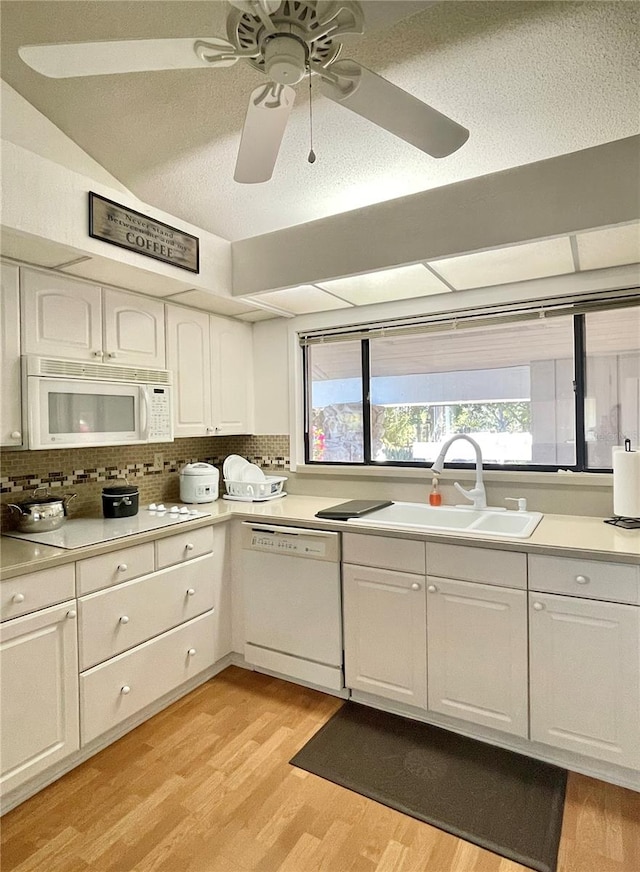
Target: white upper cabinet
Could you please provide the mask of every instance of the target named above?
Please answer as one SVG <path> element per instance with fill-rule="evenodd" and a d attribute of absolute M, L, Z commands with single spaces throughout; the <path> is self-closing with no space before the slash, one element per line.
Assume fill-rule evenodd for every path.
<path fill-rule="evenodd" d="M 253 368 L 252 329 L 251 325 L 221 317 L 210 316 L 210 323 L 212 397 L 212 425 L 214 435 L 232 435 L 252 432 L 253 424 Z"/>
<path fill-rule="evenodd" d="M 20 340 L 19 321 L 19 295 L 18 268 L 9 264 L 0 264 L 0 275 L 1 289 L 0 306 L 1 368 L 2 372 L 0 402 L 0 445 L 18 447 L 23 445 L 21 414 Z"/>
<path fill-rule="evenodd" d="M 177 306 L 166 305 L 167 329 L 167 354 L 168 368 L 173 372 L 174 398 L 174 437 L 182 437 L 211 435 L 211 379 L 209 314 Z"/>
<path fill-rule="evenodd" d="M 103 301 L 104 309 L 104 362 L 142 366 L 161 370 L 166 366 L 165 343 L 164 304 L 161 302 L 105 288 Z"/>
<path fill-rule="evenodd" d="M 86 282 L 23 268 L 21 275 L 23 353 L 77 360 L 96 360 L 120 365 L 143 366 L 150 368 L 165 368 L 164 303 L 138 295 L 107 289 Z"/>
<path fill-rule="evenodd" d="M 22 335 L 23 353 L 79 360 L 101 360 L 103 351 L 101 290 L 99 286 L 37 271 L 22 269 L 21 274 L 22 314 Z"/>
<path fill-rule="evenodd" d="M 174 399 L 174 433 L 176 437 L 242 434 L 250 432 L 253 424 L 253 377 L 252 332 L 250 325 L 198 311 L 168 304 L 166 308 L 168 368 L 173 371 Z"/>

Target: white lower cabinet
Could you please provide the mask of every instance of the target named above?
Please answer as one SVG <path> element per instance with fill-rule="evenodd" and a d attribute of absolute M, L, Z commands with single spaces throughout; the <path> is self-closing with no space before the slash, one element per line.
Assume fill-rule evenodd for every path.
<path fill-rule="evenodd" d="M 146 707 L 213 664 L 214 660 L 214 612 L 209 612 L 82 673 L 80 677 L 82 744 L 86 744 Z"/>
<path fill-rule="evenodd" d="M 79 598 L 79 624 L 80 668 L 84 670 L 137 645 L 214 607 L 214 588 L 213 555 L 198 558 L 183 565 L 170 568 Z"/>
<path fill-rule="evenodd" d="M 640 610 L 637 606 L 536 592 L 529 594 L 530 650 L 531 740 L 631 768 L 640 769 Z"/>
<path fill-rule="evenodd" d="M 0 785 L 3 795 L 23 784 L 79 749 L 78 696 L 78 667 L 75 599 L 7 621 L 1 627 L 0 655 L 1 684 L 1 766 Z"/>
<path fill-rule="evenodd" d="M 425 577 L 421 575 L 349 564 L 343 564 L 344 630 L 345 654 L 345 682 L 348 687 L 420 708 L 426 707 L 426 638 Z"/>
<path fill-rule="evenodd" d="M 527 653 L 527 591 L 484 584 L 427 576 L 428 710 L 526 738 L 528 734 Z"/>

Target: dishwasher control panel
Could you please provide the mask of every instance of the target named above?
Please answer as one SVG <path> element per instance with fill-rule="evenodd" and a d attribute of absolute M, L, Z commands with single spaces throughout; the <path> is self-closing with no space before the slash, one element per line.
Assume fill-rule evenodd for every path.
<path fill-rule="evenodd" d="M 248 524 L 244 529 L 243 542 L 243 548 L 247 550 L 266 552 L 281 555 L 286 555 L 318 560 L 333 561 L 339 561 L 338 533 L 321 533 L 293 528 L 289 530 L 281 528 L 277 530 L 257 529 Z"/>

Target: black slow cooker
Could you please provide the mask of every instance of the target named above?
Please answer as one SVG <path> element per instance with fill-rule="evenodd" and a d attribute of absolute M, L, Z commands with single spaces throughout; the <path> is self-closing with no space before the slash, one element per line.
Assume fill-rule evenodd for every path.
<path fill-rule="evenodd" d="M 135 516 L 138 512 L 139 506 L 139 488 L 135 486 L 125 485 L 109 487 L 103 488 L 102 495 L 103 517 L 113 519 Z"/>

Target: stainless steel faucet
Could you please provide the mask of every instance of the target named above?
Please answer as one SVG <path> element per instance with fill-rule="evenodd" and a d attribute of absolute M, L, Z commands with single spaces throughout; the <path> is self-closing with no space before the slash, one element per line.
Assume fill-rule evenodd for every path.
<path fill-rule="evenodd" d="M 448 450 L 454 442 L 461 439 L 469 442 L 474 447 L 476 458 L 476 478 L 474 487 L 469 490 L 464 489 L 458 482 L 454 482 L 454 487 L 466 498 L 473 502 L 473 508 L 478 509 L 483 509 L 487 506 L 485 489 L 482 476 L 482 454 L 479 444 L 472 438 L 464 434 L 459 434 L 452 437 L 444 443 L 431 469 L 432 473 L 439 475 L 442 473 L 445 457 Z"/>

